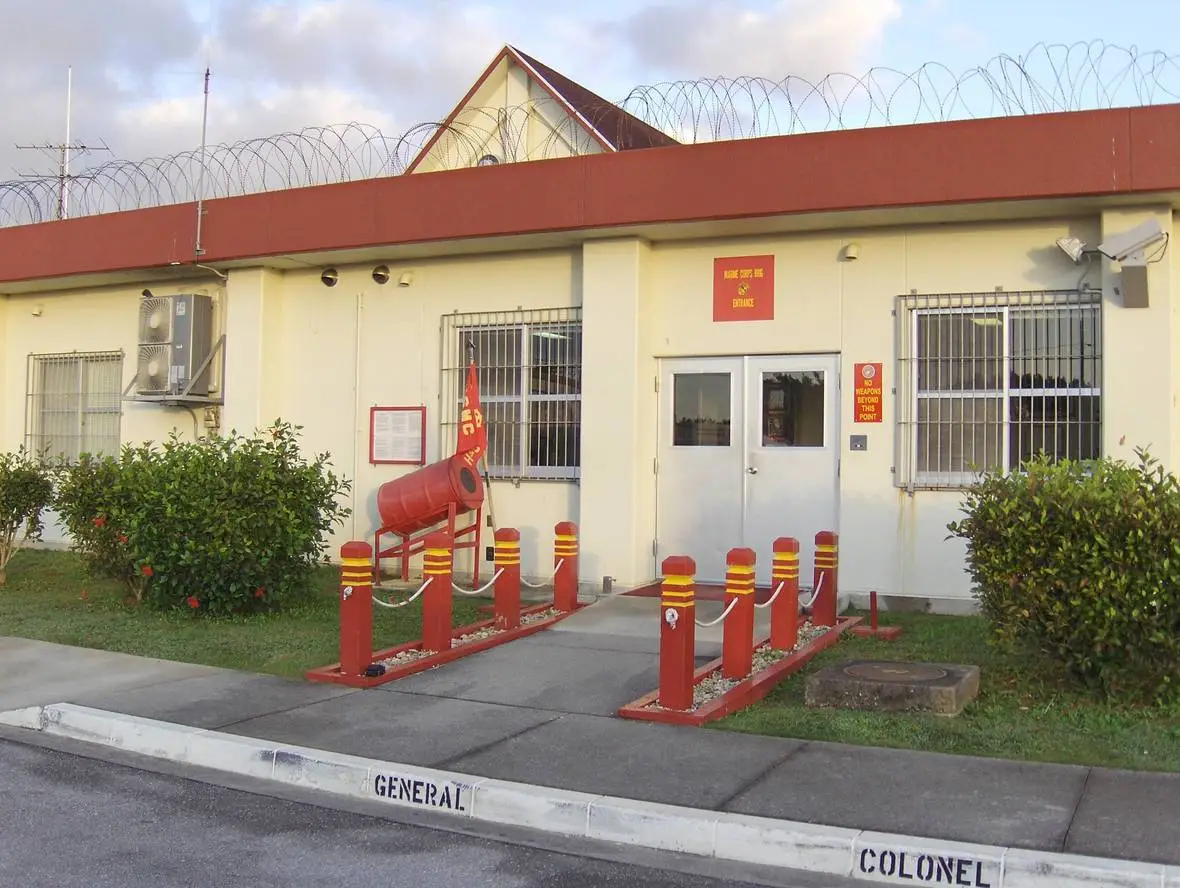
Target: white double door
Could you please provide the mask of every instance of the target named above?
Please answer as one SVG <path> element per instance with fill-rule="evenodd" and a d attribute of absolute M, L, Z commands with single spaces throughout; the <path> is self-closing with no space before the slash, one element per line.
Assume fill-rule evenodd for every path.
<path fill-rule="evenodd" d="M 821 530 L 837 530 L 839 474 L 839 358 L 835 355 L 666 359 L 661 362 L 659 444 L 657 471 L 657 566 L 668 555 L 690 555 L 697 563 L 697 578 L 704 583 L 724 580 L 726 554 L 731 548 L 745 546 L 756 550 L 758 583 L 769 584 L 773 541 L 780 536 L 795 537 L 800 543 L 801 585 L 809 587 L 814 558 L 814 535 Z"/>

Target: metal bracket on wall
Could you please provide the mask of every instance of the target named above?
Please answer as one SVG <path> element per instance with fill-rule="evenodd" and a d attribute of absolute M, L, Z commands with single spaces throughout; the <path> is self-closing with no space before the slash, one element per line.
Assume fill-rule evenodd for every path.
<path fill-rule="evenodd" d="M 225 362 L 221 362 L 219 378 L 217 386 L 218 397 L 199 396 L 190 394 L 194 384 L 211 365 L 213 361 L 223 350 L 227 336 L 223 333 L 198 368 L 192 375 L 184 391 L 177 394 L 151 395 L 130 395 L 138 380 L 138 373 L 132 378 L 123 391 L 121 400 L 143 403 L 155 403 L 171 407 L 222 406 L 224 402 Z"/>

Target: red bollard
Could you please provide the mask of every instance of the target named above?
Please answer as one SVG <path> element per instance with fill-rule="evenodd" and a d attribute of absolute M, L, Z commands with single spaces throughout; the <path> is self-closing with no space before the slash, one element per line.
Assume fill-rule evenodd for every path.
<path fill-rule="evenodd" d="M 799 588 L 799 542 L 793 538 L 783 537 L 775 540 L 773 546 L 772 593 L 782 584 L 782 589 L 771 608 L 770 646 L 777 650 L 792 651 L 798 644 Z"/>
<path fill-rule="evenodd" d="M 693 679 L 695 660 L 695 561 L 688 556 L 670 556 L 664 560 L 661 567 L 663 578 L 661 589 L 661 633 L 659 675 L 659 705 L 664 709 L 686 711 L 693 709 Z"/>
<path fill-rule="evenodd" d="M 495 624 L 498 629 L 509 630 L 518 628 L 520 624 L 521 584 L 520 553 L 520 532 L 512 528 L 502 528 L 495 531 L 494 565 L 498 572 L 494 583 L 494 606 Z"/>
<path fill-rule="evenodd" d="M 578 590 L 578 544 L 576 523 L 566 521 L 558 523 L 555 528 L 554 561 L 555 572 L 554 577 L 554 606 L 556 610 L 568 613 L 576 610 Z"/>
<path fill-rule="evenodd" d="M 750 548 L 734 548 L 727 553 L 726 588 L 726 608 L 734 601 L 733 608 L 723 622 L 723 654 L 722 673 L 724 678 L 732 680 L 744 679 L 751 674 L 753 662 L 754 619 L 755 609 L 755 573 L 756 553 Z"/>
<path fill-rule="evenodd" d="M 424 577 L 429 583 L 424 590 L 422 623 L 423 639 L 422 650 L 440 653 L 451 648 L 452 635 L 453 603 L 452 587 L 453 583 L 453 540 L 450 534 L 441 531 L 428 534 L 424 541 Z"/>
<path fill-rule="evenodd" d="M 815 535 L 815 556 L 813 576 L 813 593 L 819 589 L 811 608 L 811 621 L 814 626 L 835 626 L 837 622 L 838 584 L 837 572 L 838 556 L 838 533 L 831 531 L 821 531 Z"/>
<path fill-rule="evenodd" d="M 363 674 L 372 661 L 373 621 L 373 550 L 371 544 L 359 541 L 350 541 L 341 547 L 340 612 L 340 671 L 342 675 L 359 676 Z"/>
<path fill-rule="evenodd" d="M 870 637 L 888 641 L 893 641 L 902 634 L 902 626 L 880 626 L 878 622 L 878 612 L 877 591 L 870 591 L 870 626 L 866 628 L 863 624 L 852 627 L 851 632 L 860 637 Z"/>

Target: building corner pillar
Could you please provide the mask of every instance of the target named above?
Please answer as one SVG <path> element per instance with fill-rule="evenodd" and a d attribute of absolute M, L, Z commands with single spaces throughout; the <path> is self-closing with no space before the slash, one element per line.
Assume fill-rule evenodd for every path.
<path fill-rule="evenodd" d="M 654 575 L 655 476 L 654 360 L 650 356 L 642 315 L 650 255 L 650 245 L 638 238 L 590 242 L 584 245 L 582 257 L 583 361 L 580 521 L 583 583 L 597 584 L 607 575 L 623 587 L 649 581 Z"/>

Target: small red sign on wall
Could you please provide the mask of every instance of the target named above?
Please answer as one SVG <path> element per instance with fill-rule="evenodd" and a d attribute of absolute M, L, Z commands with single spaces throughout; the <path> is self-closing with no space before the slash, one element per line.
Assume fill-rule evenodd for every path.
<path fill-rule="evenodd" d="M 774 255 L 758 256 L 715 258 L 714 263 L 713 318 L 714 322 L 774 320 Z"/>
<path fill-rule="evenodd" d="M 854 367 L 855 380 L 854 391 L 854 422 L 859 423 L 879 423 L 883 421 L 883 363 L 856 363 Z"/>

